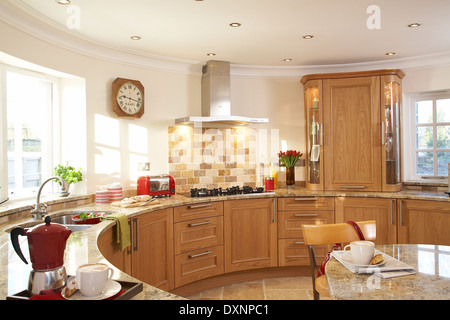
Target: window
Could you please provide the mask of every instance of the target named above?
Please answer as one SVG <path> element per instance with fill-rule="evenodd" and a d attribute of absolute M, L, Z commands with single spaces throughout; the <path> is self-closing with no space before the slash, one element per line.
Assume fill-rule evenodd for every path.
<path fill-rule="evenodd" d="M 57 88 L 57 81 L 53 77 L 16 68 L 5 66 L 2 72 L 2 92 L 6 93 L 2 108 L 7 111 L 2 112 L 3 117 L 1 124 L 7 128 L 3 135 L 5 141 L 2 152 L 7 152 L 7 171 L 7 180 L 0 181 L 3 197 L 6 193 L 10 199 L 34 196 L 44 178 L 51 176 L 52 164 L 53 128 L 53 114 L 56 101 L 55 93 Z"/>
<path fill-rule="evenodd" d="M 415 138 L 413 142 L 414 147 L 412 160 L 413 168 L 412 177 L 419 179 L 445 179 L 448 175 L 448 164 L 450 161 L 450 94 L 435 94 L 433 95 L 424 95 L 413 98 L 414 117 L 411 135 Z"/>

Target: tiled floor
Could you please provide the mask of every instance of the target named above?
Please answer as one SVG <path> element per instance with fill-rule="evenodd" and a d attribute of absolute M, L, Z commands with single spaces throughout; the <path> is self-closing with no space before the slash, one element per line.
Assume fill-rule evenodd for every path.
<path fill-rule="evenodd" d="M 232 284 L 204 291 L 187 297 L 187 298 L 195 300 L 313 300 L 311 277 L 287 277 L 285 278 L 275 278 L 251 281 Z"/>

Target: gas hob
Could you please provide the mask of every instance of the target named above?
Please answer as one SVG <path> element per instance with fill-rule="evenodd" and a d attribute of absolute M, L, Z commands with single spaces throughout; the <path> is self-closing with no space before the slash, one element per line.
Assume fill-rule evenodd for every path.
<path fill-rule="evenodd" d="M 253 188 L 249 186 L 245 186 L 241 187 L 237 186 L 231 187 L 226 189 L 220 188 L 206 189 L 208 188 L 195 188 L 190 190 L 190 197 L 204 197 L 217 196 L 240 195 L 253 194 L 264 193 L 264 188 L 262 187 Z"/>

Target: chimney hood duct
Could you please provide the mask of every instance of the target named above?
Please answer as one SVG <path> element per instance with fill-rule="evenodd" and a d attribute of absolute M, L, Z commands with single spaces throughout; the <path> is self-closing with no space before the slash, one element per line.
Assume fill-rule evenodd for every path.
<path fill-rule="evenodd" d="M 234 125 L 246 125 L 250 123 L 268 123 L 268 118 L 257 118 L 241 116 L 231 116 L 230 105 L 230 63 L 223 61 L 216 61 L 212 60 L 207 62 L 202 69 L 201 90 L 202 116 L 191 116 L 175 119 L 175 124 L 184 124 L 191 125 L 195 122 Z"/>

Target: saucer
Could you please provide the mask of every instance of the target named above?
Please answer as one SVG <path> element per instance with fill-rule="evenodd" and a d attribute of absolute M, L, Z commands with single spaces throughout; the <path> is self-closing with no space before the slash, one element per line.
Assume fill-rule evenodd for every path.
<path fill-rule="evenodd" d="M 380 263 L 375 265 L 370 265 L 372 264 L 366 265 L 354 264 L 354 260 L 350 252 L 343 254 L 342 259 L 342 261 L 355 267 L 362 268 L 368 268 L 379 267 L 385 264 L 385 259 L 384 261 Z"/>
<path fill-rule="evenodd" d="M 79 290 L 76 291 L 72 296 L 68 297 L 65 296 L 65 288 L 61 291 L 61 295 L 66 299 L 71 300 L 100 300 L 109 298 L 115 295 L 120 291 L 122 287 L 121 284 L 114 280 L 110 279 L 108 279 L 103 290 L 101 294 L 96 296 L 83 296 Z"/>

